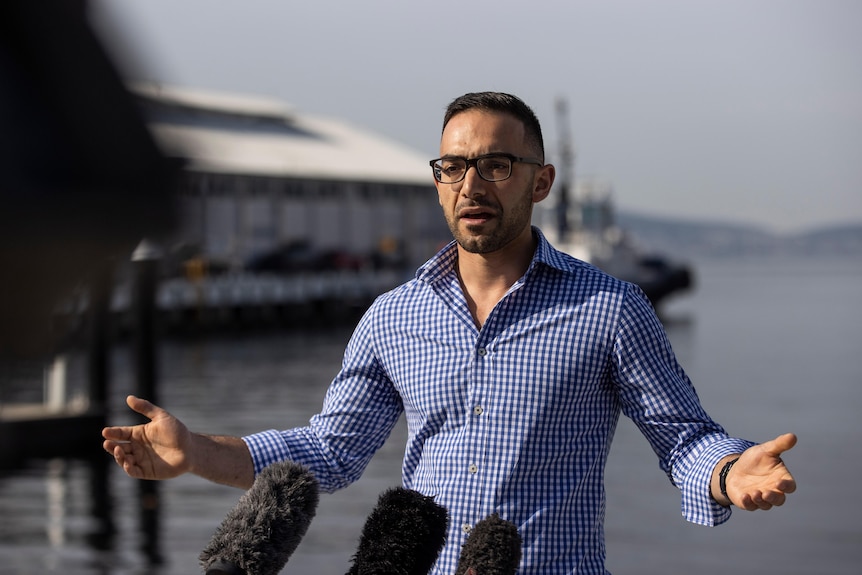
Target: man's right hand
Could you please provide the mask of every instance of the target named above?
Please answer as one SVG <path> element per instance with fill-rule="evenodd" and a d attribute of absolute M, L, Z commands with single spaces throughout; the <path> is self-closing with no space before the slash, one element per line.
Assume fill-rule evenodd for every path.
<path fill-rule="evenodd" d="M 126 400 L 128 407 L 149 419 L 147 423 L 131 426 L 105 427 L 102 432 L 104 449 L 113 456 L 119 466 L 130 476 L 134 478 L 151 480 L 172 478 L 192 470 L 190 456 L 191 452 L 192 434 L 182 422 L 165 410 L 143 399 L 130 395 Z"/>

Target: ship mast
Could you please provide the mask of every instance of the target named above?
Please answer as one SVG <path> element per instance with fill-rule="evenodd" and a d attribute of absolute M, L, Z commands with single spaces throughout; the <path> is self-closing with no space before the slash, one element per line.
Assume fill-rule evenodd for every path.
<path fill-rule="evenodd" d="M 569 220 L 569 209 L 572 199 L 572 193 L 574 154 L 572 147 L 568 121 L 567 102 L 560 96 L 556 102 L 556 113 L 560 155 L 560 194 L 557 204 L 557 223 L 558 241 L 564 243 L 568 241 L 572 226 Z"/>

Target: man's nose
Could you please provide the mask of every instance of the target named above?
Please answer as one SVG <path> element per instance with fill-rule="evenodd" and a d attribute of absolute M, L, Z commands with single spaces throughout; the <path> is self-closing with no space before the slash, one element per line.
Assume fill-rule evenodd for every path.
<path fill-rule="evenodd" d="M 469 197 L 479 194 L 484 195 L 485 191 L 484 188 L 485 180 L 479 175 L 477 166 L 475 164 L 467 166 L 464 177 L 461 183 L 460 194 Z"/>

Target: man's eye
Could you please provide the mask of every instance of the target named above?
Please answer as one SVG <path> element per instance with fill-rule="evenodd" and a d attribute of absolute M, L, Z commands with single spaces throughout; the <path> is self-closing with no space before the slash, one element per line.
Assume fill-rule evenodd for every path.
<path fill-rule="evenodd" d="M 496 158 L 492 157 L 490 158 L 484 158 L 479 165 L 480 170 L 486 175 L 497 178 L 504 176 L 508 173 L 509 165 L 507 158 Z"/>

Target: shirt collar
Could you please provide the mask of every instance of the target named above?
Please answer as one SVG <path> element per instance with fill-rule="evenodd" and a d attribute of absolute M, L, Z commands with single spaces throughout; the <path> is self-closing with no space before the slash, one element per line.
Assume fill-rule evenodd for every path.
<path fill-rule="evenodd" d="M 457 259 L 457 246 L 454 239 L 418 269 L 415 276 L 417 280 L 431 284 L 447 276 L 454 271 L 455 263 Z M 552 246 L 538 227 L 532 225 L 532 231 L 538 242 L 537 248 L 534 254 L 525 276 L 529 276 L 537 266 L 543 265 L 568 272 L 571 268 L 570 264 L 566 262 L 564 255 Z"/>

